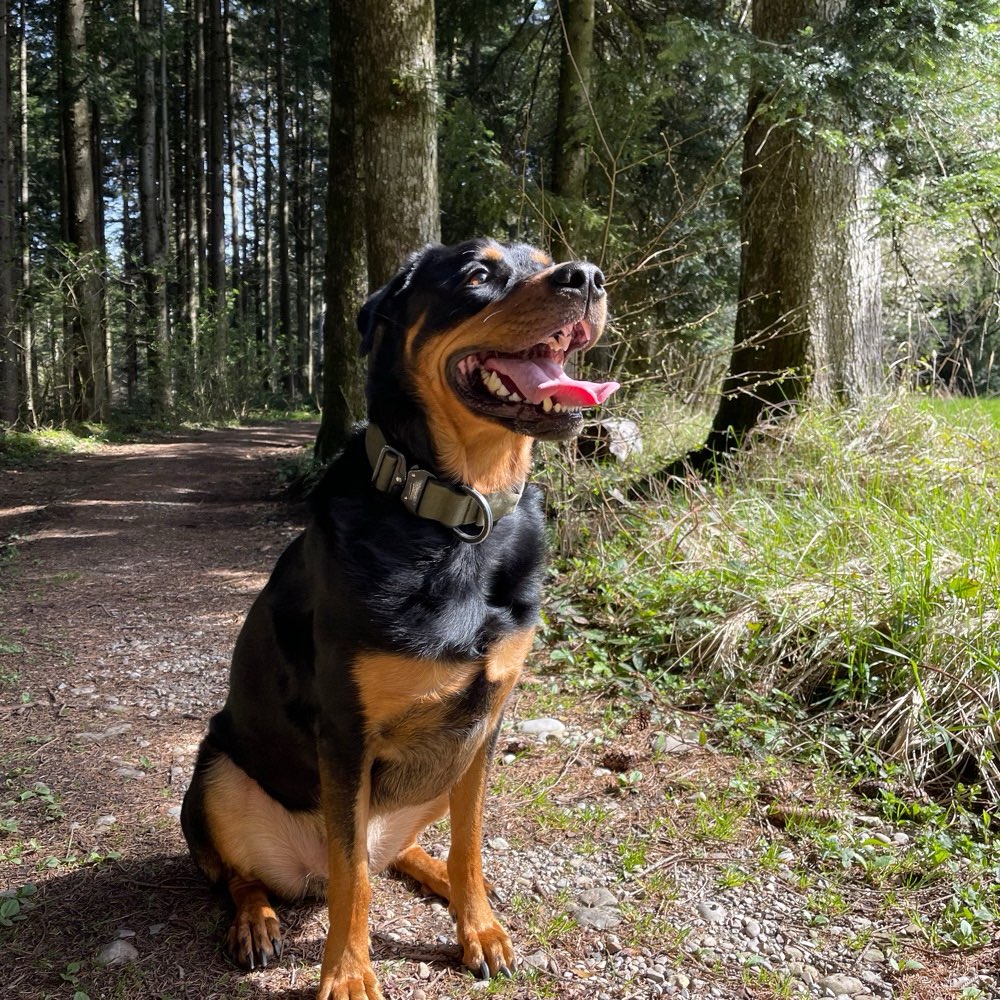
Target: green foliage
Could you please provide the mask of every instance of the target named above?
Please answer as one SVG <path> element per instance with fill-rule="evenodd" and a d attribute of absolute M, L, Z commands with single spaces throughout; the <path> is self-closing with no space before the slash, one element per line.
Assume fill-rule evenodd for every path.
<path fill-rule="evenodd" d="M 993 794 L 1000 786 L 995 747 L 1000 725 L 1000 581 L 1000 435 L 992 423 L 963 412 L 954 420 L 904 398 L 851 414 L 808 412 L 784 430 L 762 433 L 724 481 L 691 484 L 664 496 L 661 505 L 619 507 L 614 528 L 590 534 L 561 564 L 546 614 L 547 644 L 583 683 L 606 683 L 615 678 L 650 679 L 680 703 L 713 703 L 713 717 L 735 747 L 782 753 L 789 736 L 773 719 L 794 714 L 797 704 L 834 710 L 855 721 L 844 756 L 858 755 L 857 740 L 894 748 L 919 780 L 964 777 Z M 714 704 L 732 692 L 740 692 L 736 705 Z"/>

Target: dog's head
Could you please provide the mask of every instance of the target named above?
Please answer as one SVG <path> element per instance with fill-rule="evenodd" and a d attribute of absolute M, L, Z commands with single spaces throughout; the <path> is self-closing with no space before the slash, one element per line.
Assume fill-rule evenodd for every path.
<path fill-rule="evenodd" d="M 395 444 L 448 478 L 491 492 L 526 478 L 531 439 L 560 440 L 577 434 L 582 422 L 581 407 L 599 404 L 618 387 L 616 382 L 593 383 L 570 378 L 563 368 L 568 356 L 592 345 L 602 333 L 606 317 L 604 277 L 595 265 L 578 261 L 555 265 L 547 255 L 529 246 L 480 239 L 449 246 L 431 245 L 412 255 L 402 269 L 366 302 L 358 318 L 363 354 L 371 354 L 368 385 L 369 415 Z"/>

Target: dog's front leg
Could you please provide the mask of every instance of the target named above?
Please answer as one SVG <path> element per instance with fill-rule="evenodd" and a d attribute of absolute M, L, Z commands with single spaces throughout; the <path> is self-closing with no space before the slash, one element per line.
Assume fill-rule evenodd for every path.
<path fill-rule="evenodd" d="M 451 907 L 456 919 L 458 941 L 463 948 L 463 963 L 484 978 L 501 974 L 509 976 L 514 965 L 514 951 L 509 937 L 494 915 L 483 879 L 481 851 L 482 837 L 482 813 L 489 771 L 489 764 L 495 743 L 495 735 L 480 748 L 473 762 L 453 788 L 450 795 L 451 843 L 447 864 L 451 893 Z"/>
<path fill-rule="evenodd" d="M 370 768 L 366 763 L 356 781 L 347 781 L 328 766 L 321 766 L 322 801 L 327 830 L 329 875 L 328 890 L 329 929 L 324 948 L 317 1000 L 385 1000 L 374 975 L 369 954 L 369 921 L 370 890 L 367 845 L 367 829 L 370 795 Z"/>

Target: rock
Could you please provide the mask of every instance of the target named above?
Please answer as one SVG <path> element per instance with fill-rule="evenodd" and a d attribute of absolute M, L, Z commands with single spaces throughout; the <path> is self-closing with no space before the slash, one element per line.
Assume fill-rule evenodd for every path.
<path fill-rule="evenodd" d="M 641 434 L 638 426 L 635 422 L 626 418 L 609 418 L 586 423 L 576 441 L 578 454 L 584 459 L 625 461 L 630 455 L 638 455 L 642 453 L 643 445 Z"/>
<path fill-rule="evenodd" d="M 580 894 L 578 898 L 579 902 L 584 906 L 602 908 L 613 908 L 617 906 L 618 901 L 616 896 L 606 888 L 600 887 L 595 887 Z"/>
<path fill-rule="evenodd" d="M 716 901 L 705 900 L 697 902 L 696 907 L 697 912 L 707 923 L 721 923 L 725 921 L 729 913 L 722 904 Z"/>
<path fill-rule="evenodd" d="M 502 852 L 510 850 L 510 845 L 508 841 L 501 837 L 495 837 L 489 839 L 487 842 L 488 846 L 493 850 Z"/>
<path fill-rule="evenodd" d="M 128 964 L 137 960 L 139 956 L 138 950 L 128 941 L 121 939 L 116 939 L 102 948 L 94 960 L 100 965 L 107 966 Z"/>
<path fill-rule="evenodd" d="M 745 918 L 743 922 L 743 929 L 747 937 L 753 939 L 759 938 L 762 930 L 760 923 L 755 918 Z"/>
<path fill-rule="evenodd" d="M 548 971 L 549 967 L 549 959 L 547 955 L 543 950 L 540 949 L 522 958 L 523 964 L 542 972 Z"/>
<path fill-rule="evenodd" d="M 428 980 L 431 975 L 431 970 L 429 965 L 425 962 L 420 962 L 418 965 L 418 977 L 422 980 Z"/>
<path fill-rule="evenodd" d="M 542 718 L 522 720 L 517 727 L 521 732 L 531 735 L 536 735 L 544 737 L 559 734 L 564 732 L 566 728 L 562 722 L 557 719 L 544 717 Z"/>
<path fill-rule="evenodd" d="M 614 910 L 604 908 L 581 906 L 570 908 L 569 913 L 580 926 L 597 930 L 607 930 L 618 926 L 621 922 L 621 916 Z"/>
<path fill-rule="evenodd" d="M 620 939 L 614 934 L 608 934 L 605 940 L 605 949 L 608 954 L 615 955 L 620 953 L 623 949 Z"/>
<path fill-rule="evenodd" d="M 132 729 L 131 724 L 126 723 L 122 723 L 111 727 L 105 731 L 100 733 L 96 732 L 85 732 L 76 734 L 76 739 L 81 742 L 86 743 L 93 743 L 102 742 L 124 734 Z"/>
<path fill-rule="evenodd" d="M 698 748 L 696 744 L 691 743 L 666 733 L 655 733 L 650 740 L 650 746 L 653 753 L 668 754 L 682 754 L 687 753 Z"/>
<path fill-rule="evenodd" d="M 822 977 L 818 983 L 821 989 L 827 990 L 831 995 L 836 996 L 846 995 L 851 997 L 866 992 L 866 986 L 861 980 L 849 975 L 836 973 Z"/>

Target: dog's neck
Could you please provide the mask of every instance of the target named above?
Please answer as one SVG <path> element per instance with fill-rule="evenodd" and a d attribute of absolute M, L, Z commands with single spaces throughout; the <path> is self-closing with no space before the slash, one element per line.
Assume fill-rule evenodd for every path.
<path fill-rule="evenodd" d="M 503 489 L 482 493 L 467 483 L 454 484 L 440 480 L 432 471 L 414 464 L 406 454 L 392 445 L 378 425 L 371 421 L 365 431 L 365 447 L 369 463 L 372 468 L 372 486 L 387 495 L 398 495 L 403 506 L 416 516 L 434 521 L 451 528 L 464 542 L 479 543 L 489 536 L 496 521 L 515 510 L 523 494 L 525 480 Z"/>

